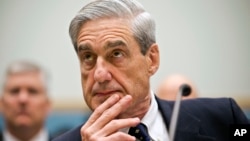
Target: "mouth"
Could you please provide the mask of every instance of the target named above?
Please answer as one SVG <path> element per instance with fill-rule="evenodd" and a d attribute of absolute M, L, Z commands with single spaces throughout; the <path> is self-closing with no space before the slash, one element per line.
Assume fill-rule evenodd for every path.
<path fill-rule="evenodd" d="M 29 113 L 25 111 L 21 111 L 16 115 L 19 116 L 29 116 Z"/>
<path fill-rule="evenodd" d="M 95 95 L 98 96 L 105 96 L 112 95 L 116 93 L 121 93 L 121 92 L 117 90 L 113 90 L 111 91 L 104 91 L 96 92 Z"/>

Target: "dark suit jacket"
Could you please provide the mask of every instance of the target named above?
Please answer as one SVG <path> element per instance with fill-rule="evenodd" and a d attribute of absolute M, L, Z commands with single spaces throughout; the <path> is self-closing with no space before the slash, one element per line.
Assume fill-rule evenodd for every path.
<path fill-rule="evenodd" d="M 244 124 L 248 123 L 248 120 L 242 111 L 233 99 L 229 98 L 212 99 L 204 98 L 198 98 L 200 99 L 184 100 L 182 101 L 176 131 L 175 141 L 229 141 L 229 128 L 230 124 Z M 168 101 L 163 100 L 156 98 L 159 108 L 161 112 L 167 128 L 169 127 L 170 120 L 174 102 Z M 81 141 L 80 129 L 82 125 L 71 130 L 60 136 L 54 139 L 53 141 Z"/>

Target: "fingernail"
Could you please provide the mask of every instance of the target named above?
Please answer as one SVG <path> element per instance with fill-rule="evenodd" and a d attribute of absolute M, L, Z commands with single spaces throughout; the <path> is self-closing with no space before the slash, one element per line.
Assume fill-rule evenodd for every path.
<path fill-rule="evenodd" d="M 113 96 L 112 94 L 112 98 L 115 100 L 118 100 L 119 99 L 119 95 L 115 94 Z"/>
<path fill-rule="evenodd" d="M 140 118 L 136 117 L 135 120 L 138 122 L 140 122 Z"/>
<path fill-rule="evenodd" d="M 130 95 L 125 95 L 125 97 L 123 98 L 127 99 L 125 100 L 132 99 L 132 96 Z"/>

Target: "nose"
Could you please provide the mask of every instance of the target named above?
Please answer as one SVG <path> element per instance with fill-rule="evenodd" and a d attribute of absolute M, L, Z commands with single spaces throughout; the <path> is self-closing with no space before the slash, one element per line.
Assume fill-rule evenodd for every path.
<path fill-rule="evenodd" d="M 21 90 L 18 97 L 19 102 L 24 103 L 27 101 L 28 101 L 29 97 L 29 95 L 27 91 L 28 90 Z"/>
<path fill-rule="evenodd" d="M 100 83 L 107 82 L 105 81 L 110 81 L 112 79 L 111 72 L 110 74 L 108 65 L 103 59 L 99 58 L 98 58 L 96 62 L 96 68 L 94 73 L 94 77 L 95 81 L 99 82 Z"/>

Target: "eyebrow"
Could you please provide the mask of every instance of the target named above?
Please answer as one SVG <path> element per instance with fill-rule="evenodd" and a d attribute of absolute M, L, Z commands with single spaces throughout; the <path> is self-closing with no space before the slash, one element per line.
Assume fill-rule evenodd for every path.
<path fill-rule="evenodd" d="M 88 50 L 92 50 L 90 45 L 88 44 L 80 44 L 78 47 L 77 52 L 78 50 L 78 54 L 80 51 Z"/>
<path fill-rule="evenodd" d="M 109 41 L 105 44 L 104 49 L 107 50 L 109 48 L 113 48 L 119 46 L 126 47 L 126 43 L 122 42 L 124 41 L 118 40 L 114 40 L 116 41 Z"/>
<path fill-rule="evenodd" d="M 126 47 L 126 43 L 122 42 L 124 41 L 118 40 L 114 40 L 116 41 L 108 41 L 104 46 L 104 50 L 108 50 L 106 49 L 113 48 L 119 46 Z M 91 50 L 92 50 L 92 48 L 90 44 L 86 43 L 87 44 L 81 44 L 78 46 L 78 50 L 77 48 L 78 54 L 80 51 Z"/>

